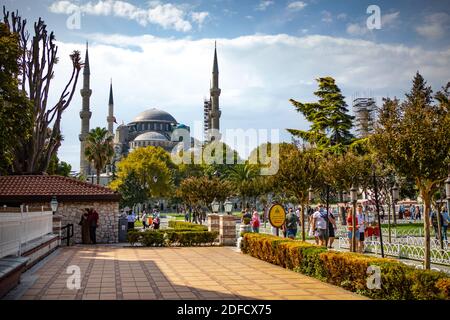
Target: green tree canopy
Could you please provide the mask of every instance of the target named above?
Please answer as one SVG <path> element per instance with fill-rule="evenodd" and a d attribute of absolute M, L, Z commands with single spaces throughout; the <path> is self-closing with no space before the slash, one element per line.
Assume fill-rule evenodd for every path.
<path fill-rule="evenodd" d="M 92 162 L 97 174 L 97 184 L 101 183 L 100 182 L 100 173 L 105 169 L 106 165 L 110 163 L 114 154 L 113 137 L 106 128 L 96 127 L 90 131 L 86 138 L 85 155 L 88 161 Z"/>

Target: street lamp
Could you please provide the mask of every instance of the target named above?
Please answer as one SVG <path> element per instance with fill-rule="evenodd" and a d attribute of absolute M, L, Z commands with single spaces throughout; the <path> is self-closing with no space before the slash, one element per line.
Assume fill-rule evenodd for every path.
<path fill-rule="evenodd" d="M 53 196 L 51 201 L 50 203 L 53 214 L 57 211 L 58 206 L 58 202 L 55 196 Z"/>
<path fill-rule="evenodd" d="M 220 204 L 217 201 L 215 197 L 213 201 L 211 204 L 213 212 L 214 213 L 218 213 Z"/>
<path fill-rule="evenodd" d="M 155 184 L 158 180 L 158 177 L 157 176 L 153 176 L 153 180 Z"/>
<path fill-rule="evenodd" d="M 352 252 L 356 252 L 356 212 L 357 194 L 357 190 L 355 186 L 353 184 L 350 190 L 350 191 L 350 193 L 351 201 L 353 205 L 352 218 L 352 239 L 351 250 Z"/>
<path fill-rule="evenodd" d="M 224 207 L 225 211 L 228 215 L 232 215 L 231 214 L 233 207 L 233 203 L 228 199 L 224 202 Z"/>
<path fill-rule="evenodd" d="M 450 174 L 445 182 L 446 197 L 447 201 L 447 211 L 450 215 Z"/>

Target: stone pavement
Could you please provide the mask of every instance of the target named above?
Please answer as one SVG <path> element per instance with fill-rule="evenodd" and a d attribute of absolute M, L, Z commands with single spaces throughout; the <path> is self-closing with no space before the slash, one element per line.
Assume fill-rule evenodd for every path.
<path fill-rule="evenodd" d="M 366 298 L 340 288 L 283 268 L 270 264 L 240 253 L 229 247 L 157 248 L 102 246 L 80 246 L 61 248 L 38 267 L 30 270 L 31 274 L 24 274 L 27 283 L 26 288 L 21 288 L 13 298 L 33 300 L 46 299 L 92 300 L 103 299 L 109 300 L 136 299 L 225 299 L 229 300 L 240 299 L 364 299 Z M 66 273 L 67 267 L 75 264 L 81 268 L 81 289 L 69 290 L 66 284 L 69 274 Z"/>

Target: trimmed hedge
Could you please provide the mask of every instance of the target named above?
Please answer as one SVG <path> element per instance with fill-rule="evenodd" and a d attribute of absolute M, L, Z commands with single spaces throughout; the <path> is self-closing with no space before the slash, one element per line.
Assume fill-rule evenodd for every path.
<path fill-rule="evenodd" d="M 433 271 L 416 269 L 393 259 L 373 257 L 355 253 L 330 251 L 323 247 L 308 243 L 269 235 L 250 233 L 245 233 L 241 245 L 242 252 L 265 261 L 317 278 L 328 283 L 342 287 L 347 290 L 359 293 L 374 299 L 417 300 L 441 299 L 450 300 L 450 279 L 445 273 Z M 372 265 L 379 266 L 381 273 L 381 289 L 371 289 L 367 288 L 368 268 Z"/>
<path fill-rule="evenodd" d="M 140 243 L 144 246 L 175 246 L 173 245 L 183 246 L 213 245 L 218 236 L 218 232 L 199 231 L 191 229 L 178 229 L 147 230 L 143 232 L 132 230 L 128 231 L 128 242 L 133 245 L 136 243 Z"/>
<path fill-rule="evenodd" d="M 177 229 L 195 230 L 198 231 L 207 231 L 208 229 L 206 226 L 199 224 L 192 223 L 183 221 L 171 220 L 169 220 L 168 225 L 170 228 Z"/>

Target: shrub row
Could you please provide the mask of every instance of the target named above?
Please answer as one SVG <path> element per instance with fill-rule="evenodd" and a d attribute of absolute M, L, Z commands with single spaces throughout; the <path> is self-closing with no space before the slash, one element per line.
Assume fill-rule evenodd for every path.
<path fill-rule="evenodd" d="M 433 271 L 416 269 L 392 259 L 371 257 L 356 253 L 329 251 L 323 247 L 304 242 L 287 239 L 269 235 L 245 233 L 241 245 L 242 252 L 265 261 L 308 275 L 357 293 L 376 299 L 404 299 L 408 300 L 441 299 L 450 300 L 450 279 L 445 273 Z M 368 269 L 370 265 L 379 266 L 381 273 L 381 289 L 369 289 L 367 285 L 368 279 Z"/>
<path fill-rule="evenodd" d="M 170 228 L 177 229 L 183 229 L 201 231 L 207 231 L 208 229 L 206 226 L 199 224 L 192 223 L 183 221 L 171 220 L 169 220 L 168 225 Z"/>
<path fill-rule="evenodd" d="M 140 243 L 144 246 L 172 246 L 176 245 L 181 246 L 211 245 L 214 243 L 218 236 L 218 232 L 199 231 L 190 229 L 164 229 L 162 230 L 148 230 L 143 232 L 132 230 L 128 231 L 128 242 L 133 245 L 136 243 Z"/>

